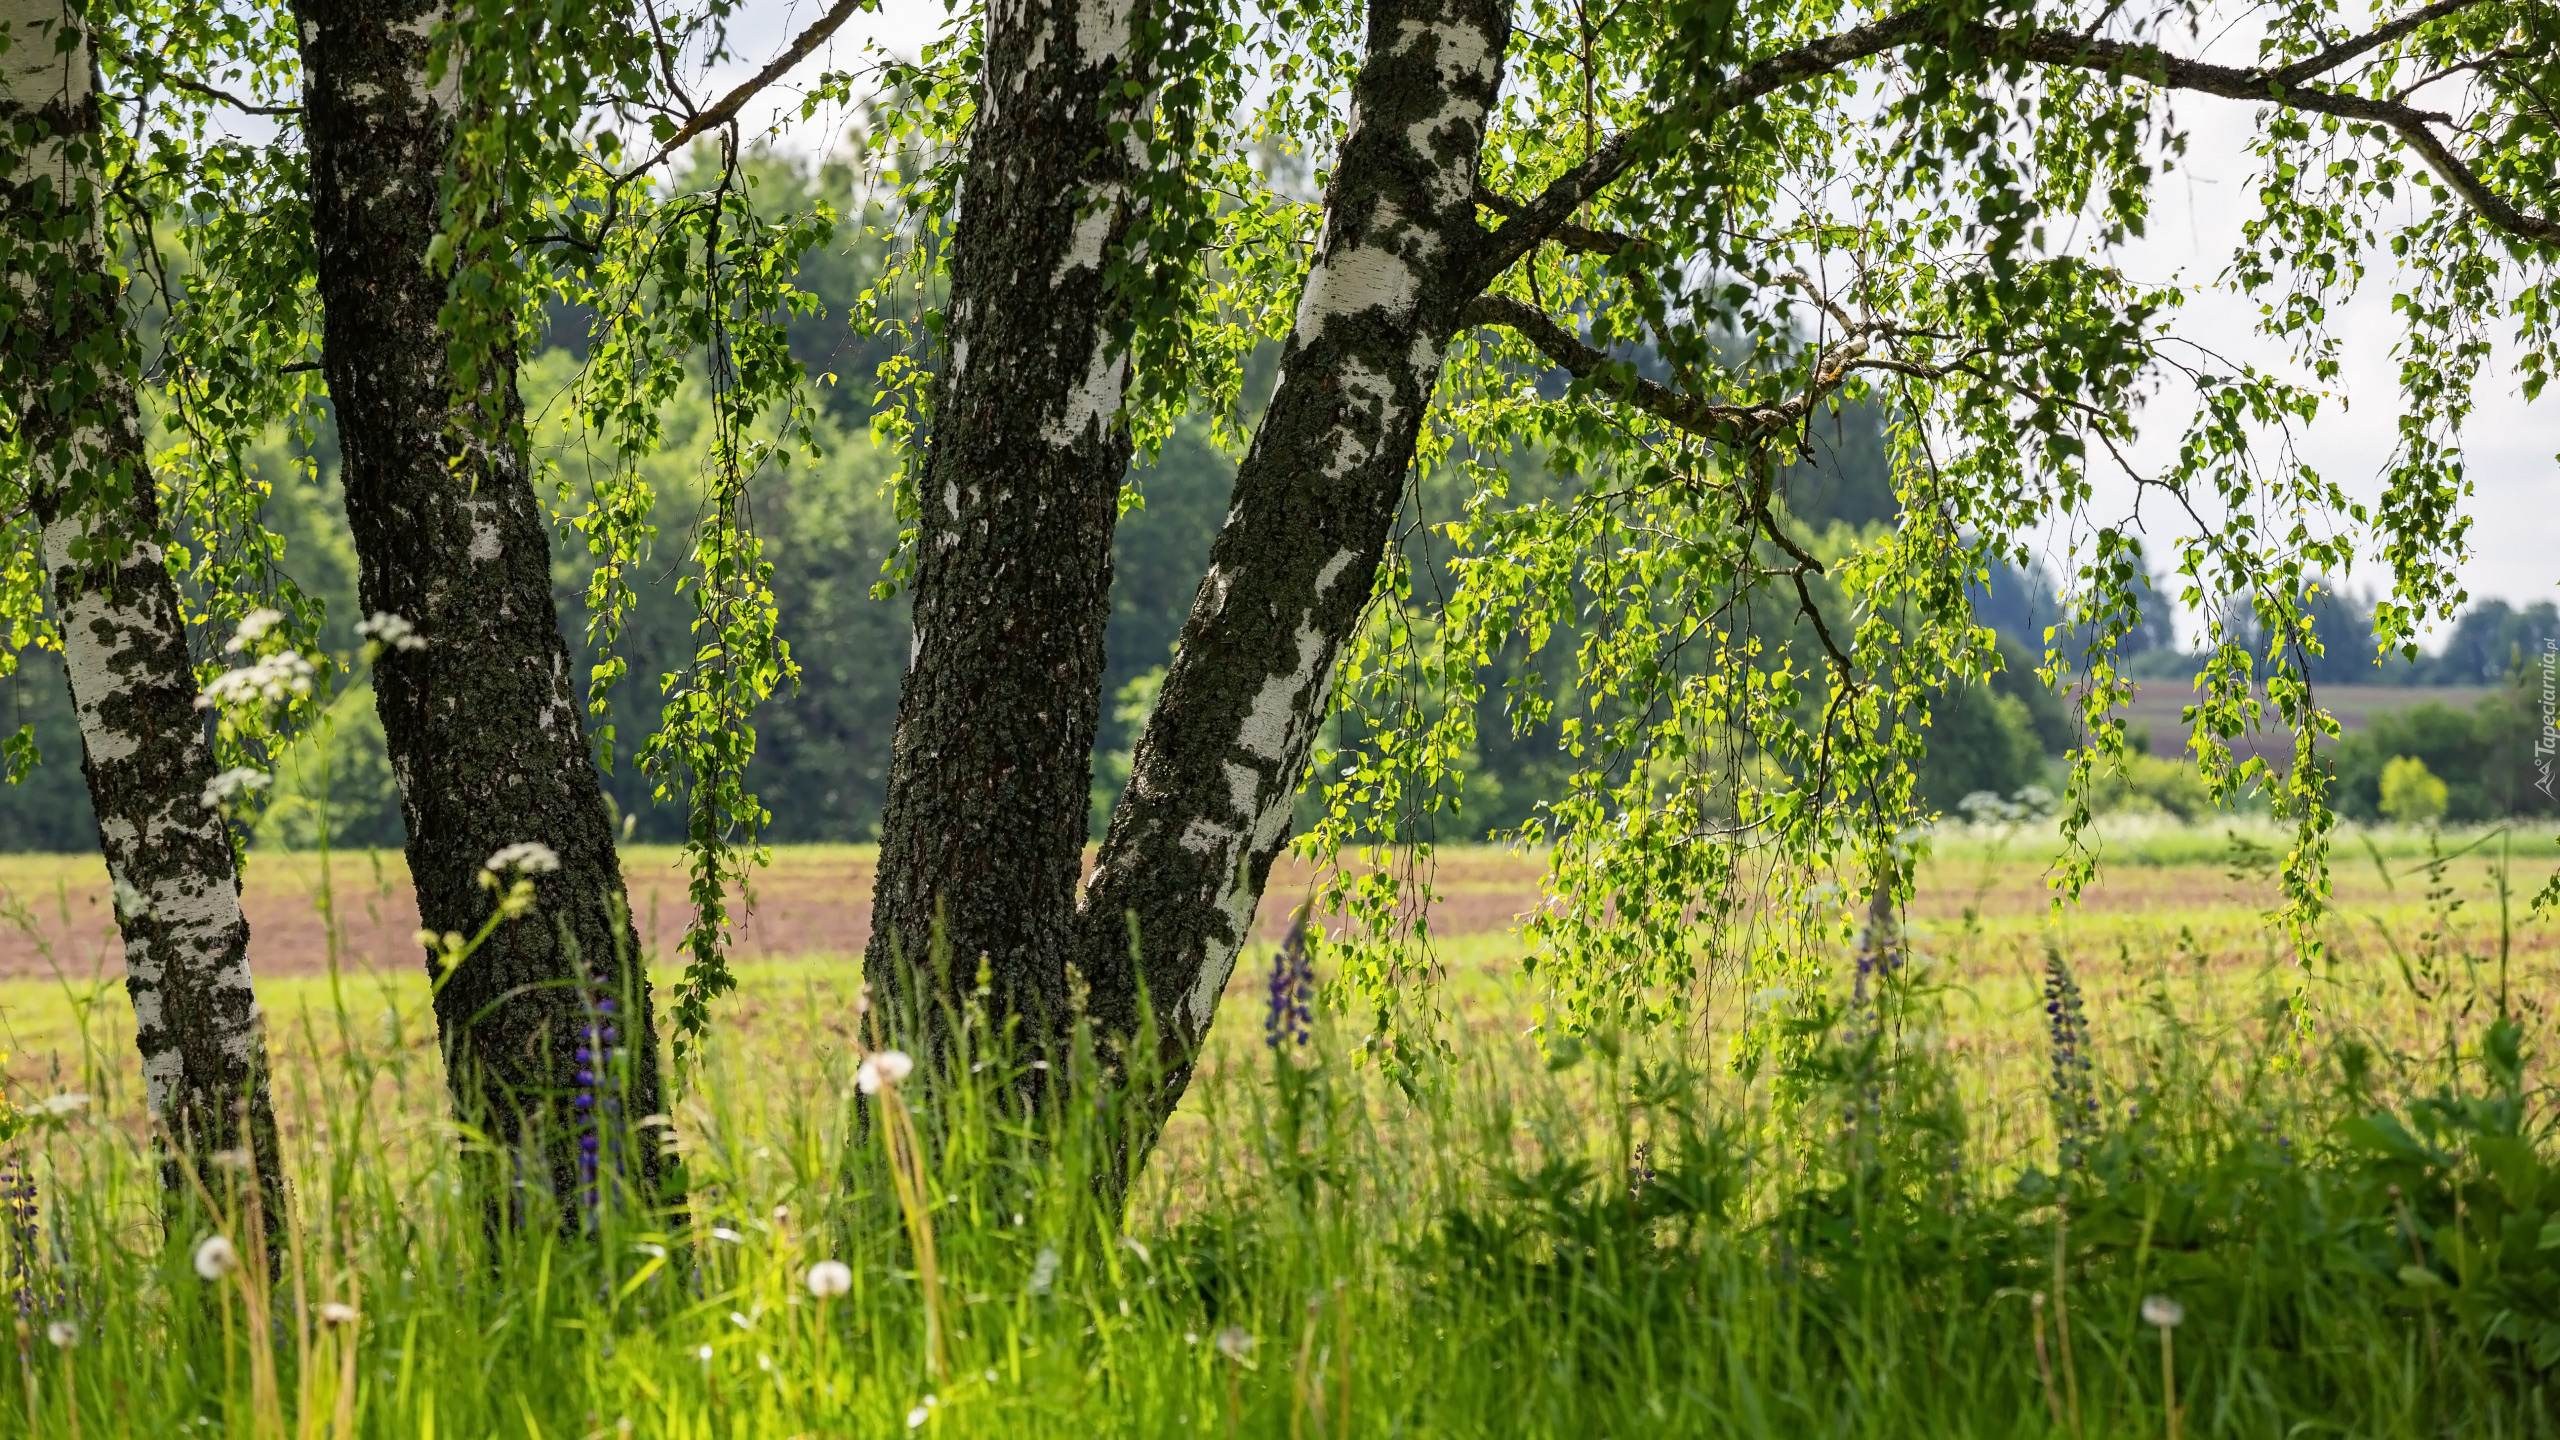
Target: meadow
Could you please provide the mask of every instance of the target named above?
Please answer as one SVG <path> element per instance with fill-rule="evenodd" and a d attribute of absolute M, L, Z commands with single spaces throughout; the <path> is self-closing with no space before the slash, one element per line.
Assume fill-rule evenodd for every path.
<path fill-rule="evenodd" d="M 476 1436 L 1113 1435 L 2550 1435 L 2560 1349 L 2560 1153 L 2548 1131 L 2560 936 L 2525 903 L 2560 862 L 2546 835 L 2388 831 L 2342 837 L 2325 957 L 2306 973 L 2270 924 L 2272 831 L 2130 824 L 2111 830 L 2100 886 L 2057 913 L 2046 886 L 2047 833 L 1950 830 L 1934 842 L 1902 966 L 1789 1026 L 1784 1064 L 1732 1064 L 1749 978 L 1709 975 L 1692 1033 L 1535 1037 L 1512 915 L 1535 899 L 1538 858 L 1485 849 L 1439 856 L 1447 1064 L 1398 1075 L 1360 1061 L 1362 1022 L 1318 1006 L 1307 1038 L 1271 1031 L 1271 948 L 1304 875 L 1280 876 L 1198 1075 L 1124 1211 L 1107 1200 L 1118 1102 L 1081 1092 L 1030 1118 L 993 1103 L 1029 1061 L 980 1030 L 969 1076 L 911 1076 L 857 1115 L 858 963 L 870 854 L 853 846 L 780 852 L 713 1044 L 666 1119 L 689 1189 L 679 1210 L 582 1200 L 576 1232 L 491 1222 L 510 1164 L 450 1116 L 396 856 L 253 856 L 248 878 L 292 1199 L 270 1267 L 231 1175 L 205 1175 L 185 1233 L 163 1234 L 123 991 L 96 930 L 94 857 L 0 859 L 15 935 L 0 957 L 0 1006 L 16 1120 L 8 1243 L 24 1404 L 0 1404 L 0 1435 Z M 672 853 L 637 849 L 626 858 L 642 914 L 661 874 L 675 897 Z M 206 1261 L 214 1232 L 248 1252 L 236 1267 Z"/>

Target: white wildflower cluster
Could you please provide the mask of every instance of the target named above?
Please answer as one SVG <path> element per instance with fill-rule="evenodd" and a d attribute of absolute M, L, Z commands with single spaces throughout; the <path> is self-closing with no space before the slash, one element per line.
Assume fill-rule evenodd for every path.
<path fill-rule="evenodd" d="M 358 623 L 355 630 L 359 636 L 388 650 L 413 651 L 425 648 L 428 643 L 412 623 L 404 617 L 388 612 L 376 612 L 368 619 Z"/>
<path fill-rule="evenodd" d="M 561 863 L 556 851 L 541 842 L 527 841 L 507 846 L 492 854 L 485 863 L 485 870 L 494 875 L 512 871 L 526 875 L 554 873 L 561 869 Z"/>
<path fill-rule="evenodd" d="M 224 645 L 225 654 L 238 654 L 248 649 L 273 631 L 286 618 L 281 611 L 270 608 L 260 608 L 251 611 L 239 621 L 234 634 Z"/>
<path fill-rule="evenodd" d="M 198 708 L 229 707 L 260 701 L 275 703 L 308 696 L 313 689 L 314 667 L 300 654 L 287 651 L 263 657 L 247 667 L 226 672 L 206 684 L 196 703 Z"/>
<path fill-rule="evenodd" d="M 270 776 L 256 769 L 236 767 L 224 771 L 209 780 L 201 795 L 202 807 L 208 810 L 217 810 L 243 791 L 262 790 L 272 784 Z"/>

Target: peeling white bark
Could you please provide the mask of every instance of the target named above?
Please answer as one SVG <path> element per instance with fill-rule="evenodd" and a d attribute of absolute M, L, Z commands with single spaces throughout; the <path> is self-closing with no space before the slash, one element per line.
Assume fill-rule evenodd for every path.
<path fill-rule="evenodd" d="M 12 46 L 0 63 L 0 130 L 31 122 L 52 132 L 27 160 L 52 178 L 52 205 L 82 204 L 78 214 L 38 213 L 28 190 L 0 196 L 0 220 L 46 261 L 7 277 L 22 297 L 38 284 L 77 284 L 81 297 L 63 312 L 68 328 L 26 335 L 53 366 L 17 371 L 11 405 L 27 429 L 28 492 L 40 524 L 39 550 L 60 619 L 63 652 L 124 951 L 148 1108 L 161 1129 L 209 1149 L 255 1144 L 263 1183 L 277 1184 L 261 1031 L 228 832 L 201 800 L 215 769 L 196 714 L 197 694 L 184 625 L 160 545 L 157 501 L 143 452 L 140 418 L 118 330 L 124 323 L 91 195 L 100 179 L 66 142 L 74 131 L 97 122 L 88 102 L 91 58 L 85 35 L 66 51 L 54 39 L 76 16 L 58 0 L 0 0 L 0 19 Z M 96 420 L 66 435 L 57 430 L 42 397 L 55 385 L 83 395 Z M 232 1108 L 247 1101 L 247 1131 Z"/>

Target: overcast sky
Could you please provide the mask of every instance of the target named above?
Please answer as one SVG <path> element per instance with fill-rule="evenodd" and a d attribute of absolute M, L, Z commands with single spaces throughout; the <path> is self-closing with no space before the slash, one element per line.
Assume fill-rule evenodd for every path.
<path fill-rule="evenodd" d="M 2560 597 L 2560 394 L 2528 408 L 2502 356 L 2488 368 L 2465 438 L 2475 496 L 2469 556 L 2459 570 L 2472 596 L 2527 603 Z M 2187 95 L 2176 112 L 2192 137 L 2182 172 L 2157 186 L 2152 231 L 2115 258 L 2136 279 L 2212 286 L 2253 208 L 2248 142 L 2255 124 L 2250 106 Z M 2331 314 L 2344 344 L 2345 373 L 2316 425 L 2302 437 L 2305 458 L 2364 500 L 2380 495 L 2379 471 L 2393 450 L 2397 380 L 2389 276 L 2377 272 L 2356 299 Z M 855 68 L 875 45 L 910 57 L 945 24 L 948 12 L 940 0 L 885 0 L 880 15 L 857 16 L 793 77 L 804 81 L 827 68 Z M 732 29 L 739 58 L 707 76 L 704 91 L 713 95 L 751 74 L 826 6 L 813 0 L 750 0 Z M 2285 370 L 2283 350 L 2253 333 L 2254 306 L 2211 289 L 2191 299 L 2177 331 L 2234 359 Z M 823 118 L 788 128 L 782 142 L 795 148 L 824 149 L 842 121 Z M 796 94 L 778 92 L 749 109 L 748 120 L 769 127 L 797 105 Z M 2155 457 L 2175 445 L 2175 410 L 2146 416 L 2154 435 L 2145 450 Z M 2251 62 L 2254 45 L 2228 35 L 2203 56 L 2237 65 Z M 2351 588 L 2379 587 L 2386 577 L 2376 568 L 2359 567 Z M 2117 510 L 2131 502 L 2127 483 L 2105 498 Z M 2154 505 L 2144 517 L 2157 524 L 2168 518 Z M 2171 531 L 2155 530 L 2162 555 Z"/>

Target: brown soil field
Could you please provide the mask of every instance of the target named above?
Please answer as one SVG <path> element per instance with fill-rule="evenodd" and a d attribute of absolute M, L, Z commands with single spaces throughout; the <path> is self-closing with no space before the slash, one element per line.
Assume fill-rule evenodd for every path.
<path fill-rule="evenodd" d="M 261 975 L 325 974 L 332 951 L 347 970 L 415 966 L 417 918 L 402 858 L 395 852 L 342 852 L 323 863 L 316 855 L 259 852 L 249 861 L 244 897 L 253 932 L 253 965 Z M 121 973 L 104 870 L 96 856 L 0 855 L 0 980 Z M 859 954 L 869 933 L 874 851 L 865 845 L 777 848 L 772 866 L 759 872 L 733 954 L 741 962 Z M 2225 861 L 2154 864 L 2117 860 L 2062 918 L 2066 923 L 2198 921 L 2250 929 L 2280 901 L 2272 878 L 2236 875 Z M 2041 858 L 2022 842 L 2000 857 L 1954 851 L 1925 865 L 1914 920 L 1937 928 L 1960 923 L 1969 909 L 2004 928 L 2036 927 L 2054 900 Z M 1452 938 L 1500 933 L 1537 902 L 1545 857 L 1488 846 L 1442 850 L 1434 866 L 1433 933 Z M 641 937 L 652 955 L 668 956 L 680 942 L 685 921 L 685 881 L 679 852 L 669 847 L 633 847 L 625 856 Z M 2409 858 L 2390 862 L 2404 876 L 2388 889 L 2360 849 L 2345 843 L 2333 857 L 2336 901 L 2342 912 L 2409 906 L 2423 898 Z M 1259 939 L 1276 941 L 1313 876 L 1304 862 L 1285 858 L 1271 881 L 1257 924 Z M 2467 895 L 2484 894 L 2490 864 L 2476 855 L 2452 863 L 2451 872 Z M 2547 859 L 2517 859 L 2515 884 L 2528 895 L 2550 870 Z"/>

